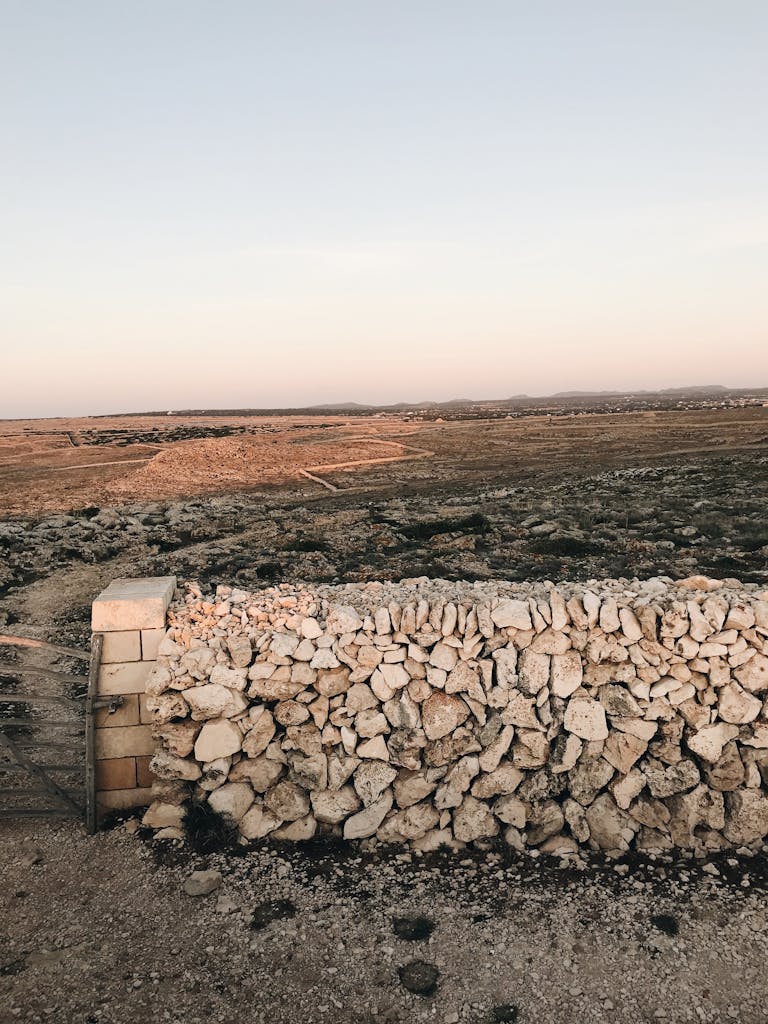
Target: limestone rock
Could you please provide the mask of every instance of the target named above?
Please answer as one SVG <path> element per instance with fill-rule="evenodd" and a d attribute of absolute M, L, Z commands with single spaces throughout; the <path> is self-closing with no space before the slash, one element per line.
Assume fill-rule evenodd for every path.
<path fill-rule="evenodd" d="M 178 805 L 164 803 L 157 801 L 152 802 L 142 818 L 142 824 L 150 828 L 161 829 L 168 827 L 179 829 L 183 827 L 184 819 L 184 808 Z"/>
<path fill-rule="evenodd" d="M 292 782 L 286 780 L 276 784 L 264 797 L 264 806 L 274 814 L 281 821 L 294 821 L 307 815 L 310 810 L 310 800 L 305 790 Z"/>
<path fill-rule="evenodd" d="M 523 630 L 531 630 L 532 624 L 529 604 L 521 600 L 503 600 L 491 612 L 491 619 L 498 628 L 513 628 Z"/>
<path fill-rule="evenodd" d="M 493 837 L 498 834 L 499 826 L 488 805 L 472 796 L 466 796 L 461 805 L 453 814 L 453 830 L 455 838 L 463 842 L 470 842 L 477 839 Z"/>
<path fill-rule="evenodd" d="M 221 717 L 230 718 L 243 713 L 248 707 L 248 701 L 243 693 L 222 685 L 209 683 L 204 685 L 190 688 L 184 691 L 184 698 L 191 709 L 191 717 L 197 721 Z"/>
<path fill-rule="evenodd" d="M 527 840 L 531 845 L 538 846 L 549 838 L 560 833 L 565 823 L 564 815 L 561 806 L 553 800 L 546 800 L 533 803 L 527 810 Z"/>
<path fill-rule="evenodd" d="M 734 676 L 746 690 L 752 693 L 758 693 L 768 690 L 768 656 L 758 653 L 745 664 L 734 671 Z"/>
<path fill-rule="evenodd" d="M 285 770 L 284 764 L 262 755 L 256 758 L 248 757 L 242 760 L 231 769 L 228 777 L 230 782 L 248 781 L 253 789 L 258 793 L 264 793 L 278 781 Z"/>
<path fill-rule="evenodd" d="M 566 708 L 564 722 L 565 729 L 585 740 L 589 741 L 607 739 L 608 733 L 605 711 L 599 702 L 588 698 L 572 697 Z"/>
<path fill-rule="evenodd" d="M 526 813 L 527 809 L 525 803 L 517 797 L 510 795 L 500 796 L 493 806 L 493 813 L 500 821 L 506 824 L 512 825 L 520 830 L 525 829 L 526 819 Z"/>
<path fill-rule="evenodd" d="M 212 792 L 222 786 L 227 780 L 232 760 L 230 756 L 226 756 L 204 764 L 202 777 L 198 780 L 198 786 L 203 790 L 207 792 Z"/>
<path fill-rule="evenodd" d="M 267 708 L 263 708 L 243 740 L 242 748 L 247 755 L 253 758 L 257 757 L 265 751 L 275 735 L 276 728 L 273 716 Z"/>
<path fill-rule="evenodd" d="M 620 773 L 625 776 L 632 767 L 646 752 L 648 746 L 648 742 L 632 735 L 612 730 L 605 742 L 602 756 Z"/>
<path fill-rule="evenodd" d="M 725 824 L 723 794 L 710 790 L 706 785 L 699 785 L 690 792 L 674 796 L 666 802 L 670 813 L 669 830 L 674 844 L 690 848 L 697 846 L 695 831 L 699 826 L 704 825 L 712 829 L 722 829 Z"/>
<path fill-rule="evenodd" d="M 595 798 L 598 792 L 608 785 L 615 773 L 614 768 L 605 760 L 601 757 L 582 757 L 568 775 L 568 787 L 572 797 L 584 806 L 591 803 Z"/>
<path fill-rule="evenodd" d="M 608 715 L 613 716 L 633 718 L 642 716 L 642 709 L 630 692 L 622 686 L 609 684 L 600 688 L 599 695 L 599 700 Z"/>
<path fill-rule="evenodd" d="M 317 821 L 334 825 L 339 824 L 360 808 L 361 804 L 359 797 L 352 786 L 346 785 L 335 791 L 327 791 L 315 792 L 311 794 L 312 810 Z"/>
<path fill-rule="evenodd" d="M 455 648 L 442 642 L 436 644 L 431 651 L 429 658 L 429 664 L 435 668 L 448 672 L 452 671 L 458 660 L 458 655 Z"/>
<path fill-rule="evenodd" d="M 489 799 L 499 795 L 506 795 L 514 792 L 524 778 L 523 772 L 507 760 L 503 760 L 495 770 L 487 774 L 480 775 L 473 784 L 471 789 L 472 795 L 480 799 Z"/>
<path fill-rule="evenodd" d="M 245 689 L 247 681 L 247 673 L 245 669 L 233 669 L 221 664 L 217 664 L 212 670 L 210 676 L 210 684 L 215 685 L 221 685 L 232 689 L 241 691 Z"/>
<path fill-rule="evenodd" d="M 744 784 L 745 778 L 745 768 L 739 752 L 738 745 L 734 742 L 730 742 L 724 748 L 721 755 L 715 763 L 704 768 L 704 775 L 707 783 L 712 789 L 722 792 L 736 790 Z"/>
<path fill-rule="evenodd" d="M 247 839 L 253 840 L 263 838 L 272 832 L 282 824 L 281 819 L 261 803 L 255 803 L 239 822 L 239 832 Z"/>
<path fill-rule="evenodd" d="M 344 824 L 343 835 L 345 839 L 363 839 L 374 835 L 392 807 L 393 799 L 391 790 L 387 789 L 373 802 L 357 813 L 348 818 Z"/>
<path fill-rule="evenodd" d="M 465 662 L 459 662 L 449 674 L 446 681 L 445 694 L 467 693 L 471 698 L 483 704 L 486 704 L 486 697 L 480 681 L 478 673 Z"/>
<path fill-rule="evenodd" d="M 425 734 L 429 740 L 438 740 L 452 732 L 465 721 L 469 714 L 469 710 L 464 701 L 459 698 L 438 691 L 433 693 L 422 705 L 422 721 Z"/>
<path fill-rule="evenodd" d="M 213 651 L 207 647 L 201 647 L 194 650 L 187 651 L 180 659 L 180 667 L 183 674 L 187 674 L 196 680 L 206 680 L 209 676 L 215 664 L 215 655 Z"/>
<path fill-rule="evenodd" d="M 158 724 L 169 723 L 176 718 L 184 718 L 189 712 L 189 705 L 180 693 L 170 692 L 156 696 L 150 695 L 146 697 L 146 706 L 152 717 L 154 722 Z"/>
<path fill-rule="evenodd" d="M 388 789 L 398 774 L 397 770 L 390 765 L 380 761 L 366 761 L 360 765 L 355 772 L 353 780 L 354 788 L 366 807 L 376 802 L 384 791 Z"/>
<path fill-rule="evenodd" d="M 192 752 L 195 740 L 201 728 L 200 724 L 187 719 L 180 722 L 172 722 L 153 726 L 152 731 L 153 738 L 161 742 L 166 750 L 174 756 L 182 758 L 186 757 Z"/>
<path fill-rule="evenodd" d="M 281 825 L 272 832 L 273 838 L 285 841 L 291 841 L 295 842 L 306 841 L 314 836 L 317 828 L 317 823 L 313 815 L 309 814 L 299 819 Z"/>
<path fill-rule="evenodd" d="M 314 687 L 321 695 L 330 698 L 346 692 L 350 686 L 350 669 L 344 666 L 325 669 L 318 671 Z"/>
<path fill-rule="evenodd" d="M 413 841 L 421 839 L 436 827 L 439 821 L 439 813 L 431 803 L 427 802 L 412 805 L 407 808 L 389 814 L 377 832 L 377 838 L 383 842 Z"/>
<path fill-rule="evenodd" d="M 746 845 L 762 839 L 768 834 L 768 795 L 756 789 L 746 789 L 727 794 L 726 800 L 727 810 L 724 832 L 726 839 L 734 845 Z"/>
<path fill-rule="evenodd" d="M 619 808 L 609 793 L 602 793 L 584 812 L 589 829 L 591 841 L 600 849 L 611 852 L 626 852 L 637 830 L 637 826 L 631 817 Z"/>
<path fill-rule="evenodd" d="M 209 720 L 205 722 L 195 742 L 194 753 L 197 761 L 208 762 L 231 755 L 240 751 L 242 747 L 243 736 L 241 731 L 237 725 L 226 718 Z"/>
<path fill-rule="evenodd" d="M 159 750 L 151 759 L 149 767 L 152 774 L 161 780 L 177 780 L 194 781 L 200 778 L 202 774 L 202 770 L 196 762 L 172 755 L 169 751 Z"/>
<path fill-rule="evenodd" d="M 744 690 L 735 682 L 719 689 L 718 712 L 719 718 L 725 722 L 743 724 L 751 722 L 758 717 L 762 709 L 762 701 Z"/>
<path fill-rule="evenodd" d="M 686 742 L 689 749 L 699 757 L 710 763 L 716 762 L 721 755 L 724 746 L 738 735 L 739 730 L 737 726 L 721 722 L 715 725 L 706 726 L 695 733 L 687 736 Z"/>
<path fill-rule="evenodd" d="M 404 809 L 425 799 L 436 789 L 436 782 L 428 779 L 424 774 L 420 772 L 404 769 L 399 772 L 393 782 L 393 788 L 395 800 L 398 806 Z"/>
<path fill-rule="evenodd" d="M 549 765 L 552 772 L 557 774 L 569 771 L 575 766 L 581 754 L 583 747 L 583 741 L 573 733 L 569 734 L 560 733 L 552 746 L 549 761 Z"/>
<path fill-rule="evenodd" d="M 550 655 L 542 654 L 527 649 L 522 652 L 518 662 L 518 687 L 521 692 L 529 696 L 536 696 L 542 688 L 549 683 L 550 673 Z"/>
<path fill-rule="evenodd" d="M 250 641 L 247 637 L 236 635 L 228 637 L 226 642 L 233 665 L 237 668 L 247 668 L 250 664 L 253 654 Z"/>
<path fill-rule="evenodd" d="M 280 725 L 287 726 L 302 724 L 308 720 L 310 716 L 310 712 L 306 704 L 299 703 L 293 699 L 287 701 L 279 702 L 274 709 L 274 718 Z"/>
<path fill-rule="evenodd" d="M 329 634 L 340 635 L 357 632 L 363 625 L 362 620 L 354 608 L 347 606 L 343 606 L 337 605 L 332 608 L 327 616 L 326 627 Z"/>
<path fill-rule="evenodd" d="M 578 651 L 571 650 L 563 654 L 556 654 L 552 656 L 551 673 L 552 692 L 556 697 L 567 698 L 581 686 L 583 678 L 583 670 L 581 657 Z"/>
<path fill-rule="evenodd" d="M 470 756 L 465 756 L 449 769 L 435 794 L 434 803 L 439 811 L 457 807 L 462 803 L 463 796 L 469 789 L 472 781 L 480 771 L 478 757 Z"/>
<path fill-rule="evenodd" d="M 249 696 L 266 701 L 282 701 L 292 699 L 304 690 L 306 684 L 302 681 L 293 681 L 289 673 L 284 675 L 273 672 L 270 676 L 265 678 L 260 675 L 254 674 L 255 669 L 261 668 L 260 663 L 251 667 L 249 671 L 249 677 L 252 681 L 248 691 Z"/>
<path fill-rule="evenodd" d="M 646 775 L 651 795 L 663 799 L 691 789 L 700 782 L 700 774 L 698 769 L 692 761 L 686 759 L 677 764 L 669 766 L 663 769 L 648 769 Z"/>
<path fill-rule="evenodd" d="M 209 805 L 216 811 L 231 821 L 239 821 L 245 814 L 254 802 L 254 793 L 250 785 L 246 782 L 229 782 L 212 792 L 208 799 Z"/>
<path fill-rule="evenodd" d="M 516 687 L 518 682 L 517 669 L 518 654 L 516 649 L 512 645 L 508 645 L 493 652 L 493 659 L 496 664 L 496 679 L 499 686 L 505 689 L 512 687 Z"/>
<path fill-rule="evenodd" d="M 670 810 L 661 800 L 653 798 L 645 794 L 641 794 L 630 806 L 629 813 L 632 818 L 644 826 L 657 830 L 666 830 L 671 817 Z"/>
<path fill-rule="evenodd" d="M 633 768 L 626 774 L 614 778 L 610 785 L 610 790 L 618 806 L 623 810 L 627 810 L 635 799 L 645 787 L 646 781 L 644 774 L 638 770 Z"/>
<path fill-rule="evenodd" d="M 591 835 L 583 806 L 575 800 L 568 799 L 564 801 L 563 808 L 564 817 L 574 837 L 579 843 L 586 843 Z"/>
<path fill-rule="evenodd" d="M 218 889 L 222 881 L 222 876 L 220 872 L 215 870 L 194 871 L 186 880 L 183 887 L 186 894 L 194 897 L 207 895 Z"/>

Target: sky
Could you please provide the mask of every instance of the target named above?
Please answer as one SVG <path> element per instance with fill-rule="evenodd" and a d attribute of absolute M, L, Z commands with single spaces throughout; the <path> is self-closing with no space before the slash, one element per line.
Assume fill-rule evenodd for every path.
<path fill-rule="evenodd" d="M 711 383 L 745 387 L 768 384 L 768 10 L 765 0 L 274 0 L 67 0 L 0 0 L 0 418 L 183 408 L 281 407 L 341 401 L 379 403 L 546 394 L 571 389 L 636 389 Z"/>

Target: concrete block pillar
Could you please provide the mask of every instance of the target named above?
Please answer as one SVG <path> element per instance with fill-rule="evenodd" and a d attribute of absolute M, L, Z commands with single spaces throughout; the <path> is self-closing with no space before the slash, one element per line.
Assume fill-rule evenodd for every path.
<path fill-rule="evenodd" d="M 150 718 L 145 705 L 145 685 L 156 661 L 158 647 L 166 629 L 166 614 L 176 587 L 176 577 L 167 577 L 115 580 L 97 597 L 92 606 L 92 631 L 104 635 L 97 694 L 101 704 L 112 698 L 109 706 L 99 708 L 95 717 L 96 792 L 98 812 L 145 806 L 150 803 L 152 778 L 148 767 L 155 745 L 151 735 Z"/>

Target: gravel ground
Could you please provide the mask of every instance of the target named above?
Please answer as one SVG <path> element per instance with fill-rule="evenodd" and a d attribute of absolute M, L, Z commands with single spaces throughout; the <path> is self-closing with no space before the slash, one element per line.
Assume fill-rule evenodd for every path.
<path fill-rule="evenodd" d="M 756 856 L 720 857 L 705 866 L 691 862 L 546 862 L 490 850 L 423 857 L 378 848 L 265 845 L 204 856 L 173 844 L 153 842 L 121 825 L 89 839 L 74 821 L 56 825 L 14 824 L 0 833 L 0 1020 L 98 1024 L 157 1021 L 190 1024 L 217 1022 L 432 1022 L 448 1024 L 502 1021 L 540 1022 L 765 1021 L 768 991 L 767 849 Z M 219 870 L 222 884 L 207 896 L 187 896 L 183 884 L 196 869 Z M 410 993 L 402 983 L 412 976 L 435 988 L 431 996 Z M 438 973 L 423 967 L 400 972 L 415 960 L 433 966 Z"/>

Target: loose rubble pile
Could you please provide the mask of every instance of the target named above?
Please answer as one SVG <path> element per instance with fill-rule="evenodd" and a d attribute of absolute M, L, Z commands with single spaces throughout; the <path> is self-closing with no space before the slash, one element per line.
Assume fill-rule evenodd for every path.
<path fill-rule="evenodd" d="M 589 584 L 455 584 L 422 578 L 387 584 L 326 588 L 283 585 L 254 593 L 222 586 L 210 597 L 191 584 L 171 608 L 168 632 L 147 689 L 159 749 L 151 764 L 158 779 L 145 823 L 172 835 L 182 827 L 185 802 L 194 796 L 236 824 L 245 839 L 305 840 L 319 833 L 391 843 L 409 842 L 420 851 L 503 837 L 512 847 L 564 855 L 584 845 L 614 854 L 681 847 L 698 853 L 757 844 L 768 832 L 768 590 L 695 576 L 678 584 L 666 579 L 593 581 Z"/>

